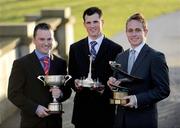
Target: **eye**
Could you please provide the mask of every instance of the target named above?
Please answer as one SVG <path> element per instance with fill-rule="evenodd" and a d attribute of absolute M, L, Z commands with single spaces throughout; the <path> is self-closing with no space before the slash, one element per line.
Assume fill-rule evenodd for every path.
<path fill-rule="evenodd" d="M 136 28 L 135 31 L 136 32 L 140 32 L 143 31 L 139 28 Z"/>
<path fill-rule="evenodd" d="M 94 24 L 98 23 L 98 21 L 93 21 Z"/>
<path fill-rule="evenodd" d="M 92 23 L 90 22 L 85 22 L 85 24 L 87 24 L 88 25 Z"/>
<path fill-rule="evenodd" d="M 49 41 L 50 41 L 53 39 L 51 38 L 46 39 Z"/>
<path fill-rule="evenodd" d="M 46 39 L 42 38 L 39 38 L 40 41 L 44 41 Z"/>
<path fill-rule="evenodd" d="M 133 29 L 128 29 L 127 32 L 132 33 L 133 31 Z"/>

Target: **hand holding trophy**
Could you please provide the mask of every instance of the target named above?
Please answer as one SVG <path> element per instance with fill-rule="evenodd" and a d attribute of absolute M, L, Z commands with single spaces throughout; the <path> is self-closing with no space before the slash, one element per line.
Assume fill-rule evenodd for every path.
<path fill-rule="evenodd" d="M 43 75 L 36 77 L 45 84 L 43 85 L 46 86 L 50 86 L 51 89 L 54 89 L 59 88 L 59 87 L 64 85 L 65 86 L 68 80 L 72 78 L 71 77 L 70 75 L 48 75 L 44 76 Z M 50 111 L 48 112 L 52 114 L 55 113 L 61 113 L 63 111 L 62 104 L 58 102 L 55 95 L 52 95 L 53 99 L 53 102 L 51 103 L 49 103 L 48 108 Z"/>
<path fill-rule="evenodd" d="M 123 106 L 127 104 L 129 102 L 127 98 L 126 100 L 124 97 L 129 95 L 130 89 L 126 87 L 122 86 L 119 86 L 123 83 L 140 82 L 142 81 L 142 78 L 136 77 L 131 75 L 127 73 L 121 69 L 121 64 L 118 63 L 114 61 L 110 61 L 109 63 L 112 69 L 117 72 L 121 74 L 123 77 L 124 78 L 116 79 L 113 77 L 111 79 L 111 76 L 108 82 L 107 82 L 113 92 L 113 96 L 110 100 L 110 104 L 112 104 L 123 105 Z"/>

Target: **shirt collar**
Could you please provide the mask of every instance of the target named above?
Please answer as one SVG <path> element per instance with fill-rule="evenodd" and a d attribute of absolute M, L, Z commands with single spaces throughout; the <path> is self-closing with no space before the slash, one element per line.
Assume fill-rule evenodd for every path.
<path fill-rule="evenodd" d="M 133 49 L 138 53 L 140 52 L 142 48 L 145 44 L 145 42 L 143 42 L 138 46 Z M 134 48 L 130 48 L 130 52 L 132 49 Z"/>
<path fill-rule="evenodd" d="M 51 57 L 47 54 L 44 54 L 39 51 L 36 49 L 35 48 L 35 52 L 38 58 L 39 59 L 40 59 L 46 56 Z"/>
<path fill-rule="evenodd" d="M 103 33 L 100 37 L 95 40 L 92 40 L 89 36 L 88 39 L 88 43 L 90 47 L 90 42 L 95 41 L 96 41 L 98 46 L 100 46 L 104 37 Z"/>

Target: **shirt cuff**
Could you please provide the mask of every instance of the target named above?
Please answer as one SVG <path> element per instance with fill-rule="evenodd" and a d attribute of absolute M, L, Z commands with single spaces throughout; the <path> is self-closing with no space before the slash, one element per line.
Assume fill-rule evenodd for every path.
<path fill-rule="evenodd" d="M 138 107 L 137 103 L 137 99 L 136 95 L 133 95 L 133 96 L 135 100 L 134 108 L 135 106 L 136 110 Z"/>

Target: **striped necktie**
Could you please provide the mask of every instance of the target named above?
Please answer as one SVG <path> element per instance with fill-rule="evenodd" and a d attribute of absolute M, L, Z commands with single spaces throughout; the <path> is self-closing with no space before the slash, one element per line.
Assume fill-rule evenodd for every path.
<path fill-rule="evenodd" d="M 96 41 L 91 41 L 90 43 L 91 47 L 90 52 L 92 56 L 93 60 L 95 60 L 96 56 L 97 52 L 96 54 L 95 45 L 96 47 L 97 43 Z"/>
<path fill-rule="evenodd" d="M 49 58 L 50 57 L 46 56 L 41 59 L 43 64 L 43 67 L 45 75 L 48 75 L 49 71 Z"/>
<path fill-rule="evenodd" d="M 135 52 L 137 52 L 133 49 L 132 49 L 129 54 L 128 65 L 128 74 L 130 74 L 134 63 L 135 61 Z"/>

